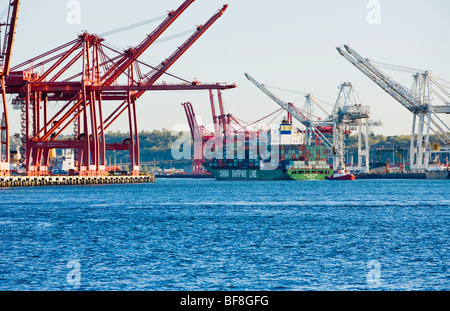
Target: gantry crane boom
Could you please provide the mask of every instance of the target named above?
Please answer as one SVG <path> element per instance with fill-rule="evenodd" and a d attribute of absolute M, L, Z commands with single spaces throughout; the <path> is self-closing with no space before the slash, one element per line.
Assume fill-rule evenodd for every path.
<path fill-rule="evenodd" d="M 222 16 L 228 5 L 224 5 L 222 9 L 215 14 L 202 26 L 198 27 L 196 32 L 189 37 L 172 55 L 147 74 L 143 85 L 150 86 L 170 68 L 181 56 L 185 52 L 191 47 L 194 43 L 220 16 Z M 79 115 L 84 111 L 84 107 L 82 107 L 82 100 L 78 100 L 75 104 L 72 105 L 68 112 L 57 120 L 50 129 L 49 128 L 42 138 L 45 139 L 49 138 L 58 128 L 64 129 L 65 128 L 62 124 L 72 116 L 76 110 Z M 127 101 L 125 101 L 109 116 L 105 120 L 115 119 L 127 109 Z M 146 90 L 140 90 L 133 94 L 135 100 L 144 94 Z M 36 140 L 43 131 L 44 127 L 33 136 L 33 140 Z M 55 135 L 53 135 L 52 140 L 56 139 L 62 131 L 61 130 Z M 114 81 L 108 79 L 103 86 L 109 86 L 108 83 Z M 80 36 L 80 40 L 89 35 L 85 34 Z M 50 119 L 49 123 L 55 121 Z M 56 119 L 57 115 L 53 117 Z"/>
<path fill-rule="evenodd" d="M 150 86 L 156 82 L 188 49 L 194 44 L 196 40 L 201 37 L 205 31 L 220 17 L 222 16 L 228 6 L 229 5 L 224 5 L 222 9 L 215 14 L 203 25 L 197 27 L 197 31 L 193 34 L 169 57 L 158 66 L 151 71 L 147 74 L 145 80 L 142 84 L 146 86 Z M 121 114 L 127 109 L 126 102 L 125 100 L 120 107 L 107 118 L 107 120 L 111 118 L 117 118 Z M 145 90 L 141 90 L 132 95 L 137 99 L 145 93 Z"/>
<path fill-rule="evenodd" d="M 218 119 L 216 115 L 214 102 L 214 98 L 212 90 L 209 90 L 210 100 L 211 110 L 213 123 L 214 125 L 214 133 L 216 136 L 220 135 L 220 127 L 217 119 Z"/>
<path fill-rule="evenodd" d="M 263 85 L 250 76 L 249 74 L 245 73 L 245 75 L 248 79 L 273 100 L 300 122 L 308 128 L 311 128 L 314 133 L 319 136 L 328 148 L 332 149 L 333 145 L 307 117 L 301 113 L 291 105 L 285 102 L 278 97 L 270 91 Z"/>
<path fill-rule="evenodd" d="M 383 73 L 371 64 L 370 60 L 366 59 L 361 56 L 347 45 L 344 45 L 345 50 L 339 47 L 337 47 L 338 52 L 351 63 L 382 88 L 384 90 L 398 101 L 405 107 L 412 112 L 415 113 L 427 109 L 422 104 L 417 101 L 409 90 Z"/>
<path fill-rule="evenodd" d="M 227 116 L 226 116 L 224 108 L 221 93 L 219 89 L 218 92 L 218 102 L 220 114 L 219 119 L 219 125 L 222 131 L 220 135 L 227 135 L 229 120 L 227 120 Z"/>
<path fill-rule="evenodd" d="M 140 55 L 145 52 L 172 23 L 196 0 L 186 0 L 177 10 L 169 12 L 168 17 L 142 42 L 135 48 L 129 50 L 127 54 L 117 63 L 119 64 L 115 66 L 109 71 L 103 75 L 102 80 L 104 80 L 104 85 L 109 85 L 121 75 Z"/>
<path fill-rule="evenodd" d="M 6 171 L 9 171 L 10 152 L 9 139 L 9 124 L 7 106 L 5 78 L 10 74 L 10 67 L 12 51 L 16 29 L 20 0 L 9 0 L 8 17 L 5 26 L 5 33 L 3 49 L 0 52 L 0 80 L 3 106 L 3 116 L 0 116 L 3 120 L 1 130 L 4 131 L 4 141 L 0 141 L 0 162 L 2 161 L 1 157 L 3 156 L 7 167 Z M 3 146 L 5 151 L 2 156 Z M 4 171 L 3 167 L 0 171 Z"/>
<path fill-rule="evenodd" d="M 187 102 L 182 104 L 185 110 L 186 115 L 189 125 L 194 145 L 193 146 L 193 151 L 192 172 L 193 175 L 201 175 L 205 174 L 205 170 L 203 166 L 204 160 L 204 145 L 207 140 L 214 136 L 214 135 L 205 129 L 203 125 L 199 125 L 191 103 Z"/>
<path fill-rule="evenodd" d="M 1 55 L 0 59 L 3 61 L 2 68 L 3 66 L 1 76 L 5 77 L 9 75 L 12 51 L 16 29 L 20 0 L 11 0 L 9 6 L 8 19 L 6 24 L 3 51 L 1 51 Z"/>
<path fill-rule="evenodd" d="M 339 53 L 357 68 L 378 85 L 406 108 L 413 114 L 413 120 L 410 151 L 410 167 L 419 169 L 428 168 L 430 149 L 429 147 L 430 131 L 433 131 L 441 141 L 448 145 L 450 142 L 449 127 L 438 117 L 438 113 L 450 114 L 450 102 L 443 97 L 450 95 L 431 75 L 428 71 L 415 74 L 413 88 L 409 89 L 388 76 L 381 71 L 368 60 L 360 55 L 347 45 L 343 45 L 345 49 L 337 47 Z M 444 103 L 444 105 L 431 105 L 433 91 Z M 444 96 L 439 95 L 433 87 L 432 83 L 438 86 L 439 89 L 444 92 Z M 416 118 L 419 118 L 417 133 L 417 139 L 414 143 L 416 132 Z M 425 143 L 423 146 L 423 138 L 425 138 Z M 431 125 L 435 126 L 432 129 Z"/>
<path fill-rule="evenodd" d="M 228 5 L 225 5 L 215 14 L 203 25 L 198 26 L 196 31 L 168 58 L 146 75 L 146 79 L 145 84 L 150 85 L 154 83 L 163 73 L 167 71 L 169 67 L 173 65 L 175 61 L 179 58 L 186 52 L 189 47 L 193 45 L 198 38 L 211 26 L 218 18 L 222 16 L 226 9 L 227 9 Z"/>
<path fill-rule="evenodd" d="M 193 109 L 191 102 L 187 102 L 182 104 L 185 110 L 186 115 L 192 138 L 195 143 L 196 139 L 202 138 L 201 137 L 201 131 L 199 126 L 197 122 L 196 116 Z"/>

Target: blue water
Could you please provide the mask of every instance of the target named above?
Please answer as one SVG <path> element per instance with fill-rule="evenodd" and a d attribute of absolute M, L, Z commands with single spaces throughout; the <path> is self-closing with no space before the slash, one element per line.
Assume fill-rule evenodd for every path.
<path fill-rule="evenodd" d="M 401 180 L 303 181 L 251 182 L 175 179 L 157 179 L 155 184 L 124 184 L 85 186 L 64 186 L 0 189 L 0 290 L 287 290 L 450 290 L 449 256 L 450 252 L 450 180 Z"/>

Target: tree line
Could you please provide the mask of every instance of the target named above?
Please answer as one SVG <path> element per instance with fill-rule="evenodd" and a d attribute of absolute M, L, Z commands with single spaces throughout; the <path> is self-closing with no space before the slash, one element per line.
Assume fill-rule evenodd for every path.
<path fill-rule="evenodd" d="M 183 133 L 175 133 L 166 129 L 161 130 L 143 131 L 139 132 L 139 141 L 141 162 L 168 160 L 172 160 L 171 149 L 173 142 L 183 135 Z M 409 135 L 385 136 L 383 135 L 376 135 L 372 133 L 369 136 L 369 144 L 371 149 L 374 150 L 380 148 L 394 148 L 392 147 L 408 149 L 409 148 L 411 139 Z M 105 136 L 108 143 L 122 142 L 125 139 L 130 137 L 128 133 L 119 131 L 115 132 L 110 131 Z M 128 151 L 117 151 L 113 153 L 118 164 L 121 162 L 125 163 L 129 162 L 129 156 Z M 357 148 L 358 139 L 356 135 L 350 135 L 345 138 L 345 146 L 348 148 Z M 430 143 L 432 150 L 437 150 L 439 147 L 439 141 L 433 136 L 431 136 Z"/>
<path fill-rule="evenodd" d="M 182 136 L 183 133 L 175 133 L 166 129 L 161 130 L 145 131 L 139 132 L 140 161 L 143 162 L 151 161 L 170 160 L 172 159 L 171 150 L 172 145 L 175 140 Z M 116 132 L 110 131 L 105 134 L 106 143 L 121 143 L 124 139 L 129 138 L 129 133 L 117 131 Z M 113 152 L 111 151 L 107 153 L 107 158 L 114 155 L 116 163 L 128 163 L 130 160 L 128 151 L 117 151 Z"/>

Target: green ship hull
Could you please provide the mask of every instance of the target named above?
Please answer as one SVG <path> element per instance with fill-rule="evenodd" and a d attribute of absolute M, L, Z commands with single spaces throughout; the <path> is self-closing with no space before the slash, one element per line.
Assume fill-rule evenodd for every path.
<path fill-rule="evenodd" d="M 251 140 L 244 137 L 232 136 L 230 138 L 235 140 L 234 143 L 224 142 L 223 150 L 217 149 L 214 154 L 208 153 L 205 157 L 205 161 L 203 165 L 209 173 L 219 180 L 308 180 L 319 179 L 323 180 L 328 176 L 334 174 L 327 163 L 327 158 L 326 147 L 322 146 L 311 146 L 303 144 L 275 144 L 264 147 L 265 152 L 270 151 L 269 158 L 265 155 L 265 159 L 261 158 L 259 149 L 262 145 L 254 145 L 259 144 L 259 140 Z M 304 172 L 304 176 L 297 175 L 296 170 L 302 168 L 312 168 L 308 173 Z M 289 131 L 282 128 L 290 125 L 282 124 L 280 135 L 280 142 L 283 135 Z M 276 167 L 276 169 L 266 169 L 271 167 Z M 292 174 L 287 173 L 292 169 Z M 275 164 L 276 162 L 277 166 L 271 166 Z"/>
<path fill-rule="evenodd" d="M 288 169 L 287 171 L 287 175 L 291 178 L 295 180 L 325 180 L 326 177 L 332 175 L 334 171 L 331 169 L 308 169 L 304 168 L 306 169 Z"/>
<path fill-rule="evenodd" d="M 208 167 L 207 169 L 216 179 L 221 180 L 290 180 L 291 178 L 286 174 L 284 170 L 280 169 L 271 170 L 251 169 L 216 168 L 212 168 Z"/>

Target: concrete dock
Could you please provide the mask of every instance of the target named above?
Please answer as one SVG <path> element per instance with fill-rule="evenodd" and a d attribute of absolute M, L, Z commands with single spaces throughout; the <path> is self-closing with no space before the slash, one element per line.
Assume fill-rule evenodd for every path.
<path fill-rule="evenodd" d="M 5 187 L 19 187 L 42 186 L 72 185 L 106 184 L 133 183 L 155 183 L 155 175 L 149 175 L 131 176 L 125 175 L 127 176 L 0 176 L 0 188 Z"/>

